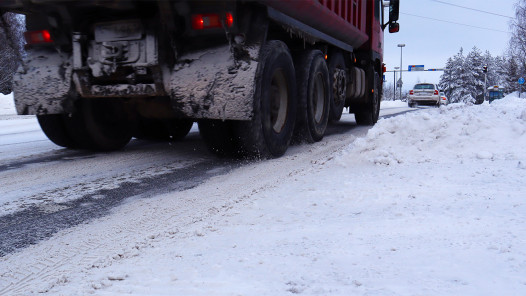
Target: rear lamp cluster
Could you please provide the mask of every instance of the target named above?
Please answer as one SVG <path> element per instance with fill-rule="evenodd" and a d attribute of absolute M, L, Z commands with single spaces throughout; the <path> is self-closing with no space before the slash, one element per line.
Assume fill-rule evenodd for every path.
<path fill-rule="evenodd" d="M 28 45 L 41 44 L 52 43 L 54 42 L 49 31 L 47 30 L 39 30 L 35 31 L 29 31 L 24 33 L 24 37 Z"/>
<path fill-rule="evenodd" d="M 191 20 L 193 30 L 199 30 L 213 28 L 223 28 L 223 19 L 226 27 L 232 27 L 234 21 L 232 13 L 226 13 L 223 18 L 221 14 L 200 14 L 192 15 Z"/>

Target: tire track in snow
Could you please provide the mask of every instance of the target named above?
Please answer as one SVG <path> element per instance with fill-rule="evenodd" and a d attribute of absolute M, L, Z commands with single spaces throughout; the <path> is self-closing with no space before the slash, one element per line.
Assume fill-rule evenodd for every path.
<path fill-rule="evenodd" d="M 146 178 L 130 182 L 121 183 L 118 188 L 101 190 L 71 201 L 57 204 L 45 204 L 31 207 L 15 213 L 0 217 L 0 258 L 17 250 L 28 246 L 50 237 L 60 230 L 84 223 L 103 216 L 109 214 L 112 209 L 128 199 L 135 198 L 145 198 L 168 192 L 187 190 L 196 186 L 213 176 L 227 172 L 239 164 L 235 162 L 227 162 L 220 160 L 212 160 L 198 163 L 175 170 L 169 173 Z"/>

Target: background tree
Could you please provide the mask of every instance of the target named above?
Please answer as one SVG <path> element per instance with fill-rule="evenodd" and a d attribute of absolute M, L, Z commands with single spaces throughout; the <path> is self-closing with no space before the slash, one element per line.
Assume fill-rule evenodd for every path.
<path fill-rule="evenodd" d="M 503 68 L 504 68 L 506 74 L 503 80 L 503 84 L 506 92 L 509 93 L 516 91 L 518 91 L 519 86 L 518 84 L 518 80 L 520 77 L 520 68 L 516 58 L 512 56 L 511 56 L 507 58 L 506 57 L 504 64 Z"/>
<path fill-rule="evenodd" d="M 518 69 L 525 70 L 526 68 L 526 0 L 519 0 L 516 5 L 515 19 L 511 22 L 511 29 L 512 35 L 509 44 L 510 52 L 510 56 L 514 58 L 516 63 L 517 63 Z"/>
<path fill-rule="evenodd" d="M 24 48 L 23 33 L 25 30 L 25 21 L 23 16 L 9 12 L 5 13 L 0 12 L 0 93 L 7 94 L 12 91 L 12 80 L 23 55 L 24 55 Z"/>
<path fill-rule="evenodd" d="M 464 61 L 464 65 L 463 70 L 461 76 L 463 86 L 462 89 L 464 91 L 462 97 L 459 99 L 463 102 L 468 103 L 474 103 L 476 98 L 483 95 L 484 89 L 484 75 L 483 71 L 484 61 L 480 50 L 475 46 L 468 54 Z"/>
<path fill-rule="evenodd" d="M 465 90 L 463 90 L 464 84 L 462 79 L 465 75 L 465 71 L 464 67 L 465 59 L 462 47 L 457 54 L 453 57 L 448 59 L 444 70 L 444 74 L 442 74 L 440 79 L 439 86 L 452 103 L 460 102 L 465 95 Z"/>
<path fill-rule="evenodd" d="M 502 79 L 504 72 L 502 69 L 503 65 L 503 62 L 501 61 L 501 57 L 497 56 L 498 57 L 493 57 L 490 53 L 489 51 L 486 51 L 483 57 L 484 63 L 488 68 L 487 77 L 487 83 L 486 87 L 488 87 L 494 85 L 501 85 L 502 83 Z"/>
<path fill-rule="evenodd" d="M 395 100 L 395 96 L 394 87 L 393 83 L 384 83 L 383 86 L 383 95 L 382 100 L 386 101 L 390 101 Z"/>

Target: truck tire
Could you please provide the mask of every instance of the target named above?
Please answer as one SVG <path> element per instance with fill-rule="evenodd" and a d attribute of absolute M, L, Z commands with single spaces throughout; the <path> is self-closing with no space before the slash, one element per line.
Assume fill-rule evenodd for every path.
<path fill-rule="evenodd" d="M 355 118 L 358 125 L 374 125 L 378 120 L 379 116 L 381 96 L 380 89 L 380 80 L 379 75 L 375 72 L 371 70 L 371 75 L 368 75 L 366 94 L 368 97 L 367 103 L 357 107 L 355 113 Z"/>
<path fill-rule="evenodd" d="M 179 141 L 185 138 L 191 129 L 193 124 L 193 120 L 187 119 L 167 119 L 163 120 L 159 119 L 153 119 L 141 117 L 137 119 L 137 125 L 133 134 L 134 137 L 140 139 L 158 141 Z"/>
<path fill-rule="evenodd" d="M 349 81 L 348 76 L 346 69 L 345 62 L 343 55 L 340 51 L 336 51 L 329 57 L 328 66 L 331 90 L 331 94 L 330 105 L 329 122 L 338 122 L 341 118 L 346 98 L 346 90 L 347 82 Z"/>
<path fill-rule="evenodd" d="M 331 89 L 329 79 L 329 72 L 322 52 L 318 50 L 312 50 L 299 55 L 295 60 L 297 84 L 298 88 L 298 107 L 295 134 L 295 141 L 306 141 L 310 143 L 320 141 L 323 137 L 327 127 L 328 122 L 331 96 Z"/>
<path fill-rule="evenodd" d="M 69 134 L 66 128 L 64 120 L 64 114 L 50 114 L 48 115 L 37 115 L 37 119 L 40 126 L 45 135 L 55 144 L 59 146 L 72 149 L 79 146 Z"/>
<path fill-rule="evenodd" d="M 282 41 L 272 40 L 263 45 L 260 51 L 259 62 L 255 77 L 254 106 L 253 118 L 249 121 L 241 121 L 237 123 L 236 132 L 241 141 L 243 152 L 250 157 L 269 158 L 282 156 L 290 145 L 296 118 L 296 81 L 293 61 L 287 46 Z"/>
<path fill-rule="evenodd" d="M 77 101 L 77 111 L 65 117 L 65 122 L 68 132 L 78 145 L 78 148 L 99 151 L 109 151 L 118 150 L 124 147 L 131 139 L 131 134 L 130 124 L 127 118 L 121 101 L 110 101 L 95 99 L 81 99 Z"/>
<path fill-rule="evenodd" d="M 234 157 L 238 155 L 239 147 L 234 131 L 233 123 L 232 121 L 212 120 L 204 119 L 198 121 L 198 126 L 200 134 L 209 150 L 210 151 L 220 157 Z"/>

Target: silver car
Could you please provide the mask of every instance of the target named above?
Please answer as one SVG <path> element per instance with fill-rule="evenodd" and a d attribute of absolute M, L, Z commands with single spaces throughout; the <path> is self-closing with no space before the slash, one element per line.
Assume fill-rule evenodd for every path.
<path fill-rule="evenodd" d="M 409 93 L 408 102 L 408 107 L 413 107 L 416 105 L 428 105 L 441 106 L 441 101 L 440 92 L 436 84 L 428 83 L 417 83 Z"/>

